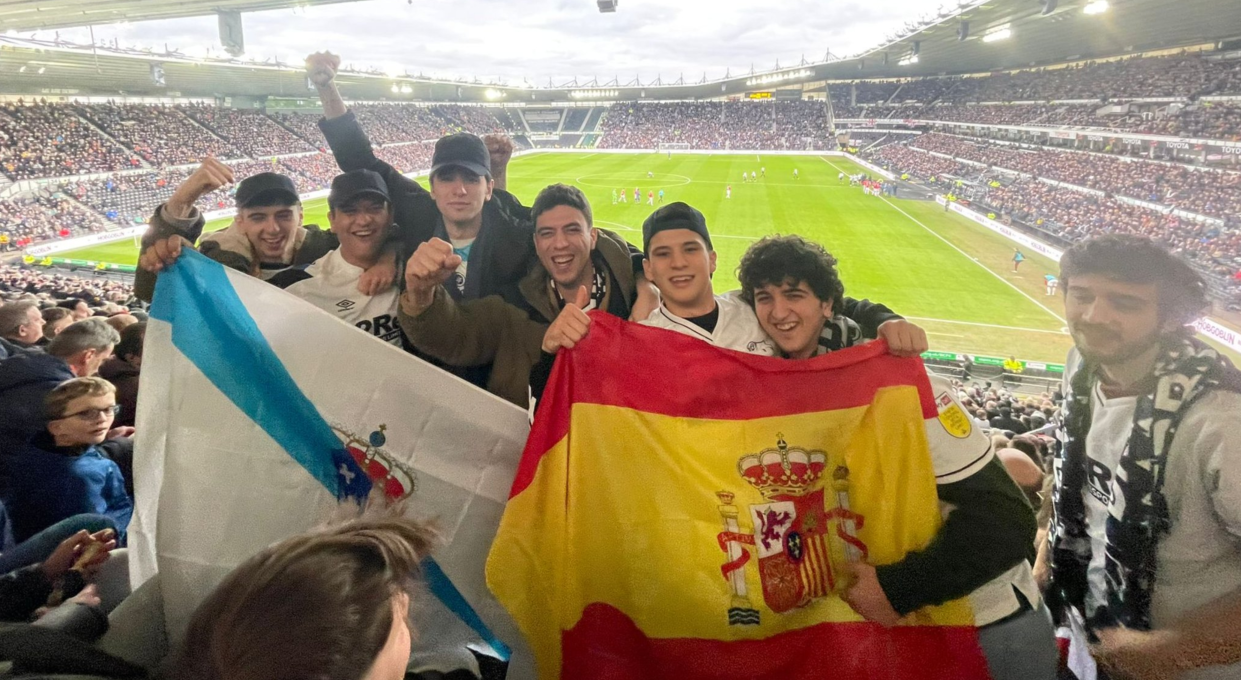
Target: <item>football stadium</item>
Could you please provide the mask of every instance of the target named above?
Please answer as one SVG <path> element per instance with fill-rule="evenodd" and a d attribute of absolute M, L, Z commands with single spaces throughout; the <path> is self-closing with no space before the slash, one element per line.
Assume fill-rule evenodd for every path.
<path fill-rule="evenodd" d="M 855 20 L 849 4 L 565 0 L 553 11 L 532 0 L 463 0 L 451 18 L 423 0 L 102 0 L 96 3 L 0 1 L 0 593 L 0 671 L 19 677 L 648 678 L 1140 679 L 1241 677 L 1241 547 L 1241 447 L 1228 443 L 1241 422 L 1241 53 L 1241 14 L 1232 0 L 957 0 L 933 8 L 906 0 L 879 0 Z"/>

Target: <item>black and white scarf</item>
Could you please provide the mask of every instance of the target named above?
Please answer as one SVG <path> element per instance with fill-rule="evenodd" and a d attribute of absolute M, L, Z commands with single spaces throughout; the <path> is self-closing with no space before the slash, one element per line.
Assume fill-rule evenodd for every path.
<path fill-rule="evenodd" d="M 860 326 L 849 318 L 840 315 L 836 315 L 827 320 L 822 331 L 821 331 L 815 356 L 854 346 L 862 341 L 862 335 Z"/>
<path fill-rule="evenodd" d="M 1163 491 L 1167 458 L 1181 420 L 1198 398 L 1216 388 L 1241 392 L 1241 373 L 1230 361 L 1197 339 L 1177 337 L 1165 343 L 1153 372 L 1154 388 L 1138 397 L 1129 444 L 1122 454 L 1116 476 L 1121 492 L 1110 502 L 1106 526 L 1106 600 L 1087 605 L 1088 586 L 1087 572 L 1092 552 L 1083 494 L 1087 478 L 1086 442 L 1092 418 L 1091 393 L 1097 378 L 1097 367 L 1086 362 L 1072 377 L 1059 437 L 1062 445 L 1055 459 L 1054 513 L 1049 536 L 1053 578 L 1048 600 L 1057 609 L 1072 605 L 1085 615 L 1088 630 L 1120 626 L 1149 631 L 1151 599 L 1155 576 L 1157 544 L 1170 527 L 1169 511 Z"/>
<path fill-rule="evenodd" d="M 607 291 L 607 277 L 596 262 L 594 268 L 589 301 L 582 311 L 602 310 Z M 559 308 L 563 309 L 567 302 L 561 294 L 555 282 L 549 278 L 549 285 L 555 297 Z"/>

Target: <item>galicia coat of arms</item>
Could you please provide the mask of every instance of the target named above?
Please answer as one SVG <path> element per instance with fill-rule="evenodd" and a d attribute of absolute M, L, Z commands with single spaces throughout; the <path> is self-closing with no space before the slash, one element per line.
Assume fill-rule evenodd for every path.
<path fill-rule="evenodd" d="M 726 491 L 717 492 L 724 529 L 716 538 L 727 558 L 721 570 L 733 593 L 728 615 L 730 625 L 758 625 L 761 613 L 754 607 L 747 586 L 745 568 L 755 560 L 765 604 L 776 613 L 786 612 L 843 590 L 843 563 L 862 560 L 867 556 L 867 547 L 856 535 L 863 525 L 863 517 L 849 509 L 849 470 L 840 456 L 788 446 L 782 435 L 777 435 L 777 447 L 744 456 L 738 462 L 739 475 L 762 494 L 764 502 L 741 508 L 734 504 L 736 494 Z"/>
<path fill-rule="evenodd" d="M 411 467 L 399 461 L 382 447 L 386 444 L 386 425 L 381 424 L 377 430 L 371 432 L 365 439 L 338 425 L 331 426 L 344 445 L 345 450 L 365 473 L 374 485 L 380 488 L 389 500 L 398 501 L 408 498 L 416 489 L 416 476 Z M 344 475 L 348 470 L 341 470 Z"/>

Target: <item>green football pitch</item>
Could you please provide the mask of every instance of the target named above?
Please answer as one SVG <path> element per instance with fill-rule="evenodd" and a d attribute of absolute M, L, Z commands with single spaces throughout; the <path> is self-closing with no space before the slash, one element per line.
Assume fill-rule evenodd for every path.
<path fill-rule="evenodd" d="M 674 154 L 623 154 L 537 153 L 516 158 L 510 167 L 509 188 L 528 206 L 541 188 L 556 181 L 580 186 L 591 201 L 597 227 L 613 230 L 639 245 L 642 220 L 654 209 L 646 204 L 647 191 L 665 191 L 664 202 L 685 201 L 705 213 L 719 259 L 714 286 L 719 293 L 737 287 L 736 266 L 744 250 L 759 237 L 773 233 L 795 233 L 820 242 L 837 257 L 848 296 L 882 302 L 927 329 L 932 349 L 1062 363 L 1071 343 L 1064 331 L 1062 298 L 1045 295 L 1043 275 L 1058 272 L 1056 263 L 1030 252 L 1018 272 L 1012 272 L 1013 245 L 1008 240 L 960 216 L 946 213 L 934 202 L 873 197 L 837 181 L 838 172 L 855 173 L 862 169 L 838 157 Z M 63 257 L 134 265 L 138 254 L 132 240 L 59 254 Z M 326 201 L 322 199 L 307 202 L 305 222 L 327 226 Z M 742 182 L 742 174 L 766 168 L 766 175 L 755 182 Z M 612 192 L 628 191 L 628 203 L 613 203 Z M 632 203 L 634 188 L 641 189 L 641 204 Z M 208 228 L 223 228 L 228 220 L 213 222 Z"/>

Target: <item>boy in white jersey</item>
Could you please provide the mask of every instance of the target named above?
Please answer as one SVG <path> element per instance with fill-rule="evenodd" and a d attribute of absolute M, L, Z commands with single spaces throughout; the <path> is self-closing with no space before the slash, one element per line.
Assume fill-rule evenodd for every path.
<path fill-rule="evenodd" d="M 1058 661 L 1050 615 L 1042 605 L 1028 559 L 1036 529 L 1034 512 L 995 456 L 979 425 L 970 421 L 949 382 L 931 375 L 930 382 L 941 417 L 925 421 L 940 502 L 949 510 L 939 533 L 926 547 L 894 563 L 879 566 L 857 563 L 854 582 L 843 599 L 866 619 L 887 625 L 922 607 L 970 595 L 981 644 L 994 680 L 1052 680 Z M 796 236 L 770 236 L 753 244 L 742 258 L 738 272 L 743 299 L 752 304 L 760 326 L 770 336 L 779 356 L 793 360 L 807 359 L 851 346 L 867 339 L 851 320 L 841 315 L 844 287 L 835 268 L 836 260 L 820 246 Z"/>
<path fill-rule="evenodd" d="M 403 346 L 401 330 L 397 322 L 399 292 L 394 286 L 371 296 L 360 294 L 357 289 L 358 280 L 364 271 L 379 261 L 393 221 L 392 206 L 386 184 L 378 173 L 370 170 L 355 170 L 338 176 L 333 180 L 328 198 L 330 230 L 339 238 L 340 246 L 309 265 L 287 269 L 271 279 L 272 283 L 305 300 L 336 317 L 393 345 Z"/>
<path fill-rule="evenodd" d="M 1096 661 L 1100 677 L 1148 679 L 1213 680 L 1241 678 L 1241 461 L 1241 446 L 1234 438 L 1241 429 L 1241 371 L 1192 334 L 1191 324 L 1209 307 L 1203 280 L 1188 264 L 1148 238 L 1129 235 L 1109 235 L 1081 241 L 1065 252 L 1060 263 L 1067 321 L 1075 345 L 1067 363 L 1061 452 L 1055 459 L 1054 514 L 1044 555 L 1050 555 L 1049 600 L 1059 607 L 1073 632 L 1072 641 L 1089 655 L 1070 655 L 1071 666 L 1080 679 L 1094 678 Z"/>
<path fill-rule="evenodd" d="M 716 266 L 716 258 L 703 214 L 683 202 L 674 202 L 656 211 L 642 224 L 645 256 L 643 263 L 646 278 L 657 287 L 661 295 L 661 305 L 641 323 L 697 337 L 721 347 L 756 354 L 771 355 L 775 347 L 755 319 L 751 308 L 736 292 L 719 295 L 713 293 L 711 278 Z M 868 337 L 882 337 L 888 341 L 892 352 L 899 355 L 917 355 L 926 349 L 926 333 L 880 304 L 844 298 L 841 307 L 841 315 L 853 320 Z"/>

